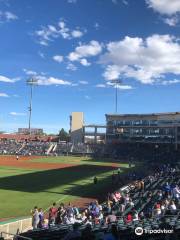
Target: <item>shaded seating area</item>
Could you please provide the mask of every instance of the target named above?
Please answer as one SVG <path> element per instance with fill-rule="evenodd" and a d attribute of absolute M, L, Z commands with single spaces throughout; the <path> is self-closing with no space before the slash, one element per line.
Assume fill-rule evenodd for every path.
<path fill-rule="evenodd" d="M 89 218 L 84 221 L 81 217 L 80 222 L 76 216 L 74 216 L 74 223 L 64 224 L 63 219 L 61 224 L 50 224 L 44 229 L 39 229 L 31 230 L 20 235 L 35 239 L 33 240 L 40 239 L 46 240 L 53 239 L 69 239 L 84 240 L 83 235 L 86 231 L 88 226 L 94 239 L 100 240 L 105 239 L 107 235 L 111 233 L 113 228 L 115 227 L 118 235 L 118 239 L 138 239 L 142 237 L 142 239 L 156 239 L 158 240 L 165 239 L 165 235 L 169 239 L 180 239 L 180 194 L 178 194 L 180 183 L 180 170 L 178 166 L 163 165 L 165 166 L 159 166 L 159 169 L 155 170 L 149 175 L 142 179 L 137 179 L 113 193 L 108 194 L 106 203 L 101 204 L 100 213 L 102 213 L 102 217 L 99 221 L 99 215 L 94 214 L 91 207 L 95 204 L 90 202 L 88 209 L 79 209 L 80 213 L 88 212 Z M 75 238 L 66 238 L 72 234 L 76 225 L 76 229 L 79 233 L 79 236 Z M 144 232 L 142 236 L 135 235 L 135 228 L 142 228 Z M 98 203 L 95 203 L 96 206 L 100 206 Z M 21 239 L 17 237 L 16 239 Z"/>

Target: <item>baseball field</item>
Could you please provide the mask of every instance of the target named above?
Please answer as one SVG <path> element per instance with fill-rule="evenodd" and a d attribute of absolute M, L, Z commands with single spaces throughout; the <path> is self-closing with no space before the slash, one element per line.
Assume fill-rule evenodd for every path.
<path fill-rule="evenodd" d="M 15 156 L 0 156 L 0 221 L 11 218 L 23 216 L 27 216 L 30 214 L 30 210 L 35 206 L 42 207 L 45 211 L 54 202 L 58 203 L 62 202 L 66 203 L 71 202 L 79 206 L 84 206 L 89 203 L 93 199 L 103 199 L 107 194 L 109 190 L 112 191 L 112 181 L 111 181 L 113 172 L 116 173 L 119 167 L 122 174 L 126 173 L 131 170 L 126 163 L 120 163 L 116 160 L 98 159 L 94 159 L 87 157 L 74 157 L 70 156 L 52 157 L 37 157 L 33 156 L 29 157 L 21 157 L 21 155 L 17 161 Z M 98 184 L 94 185 L 93 180 L 95 175 L 98 179 Z"/>

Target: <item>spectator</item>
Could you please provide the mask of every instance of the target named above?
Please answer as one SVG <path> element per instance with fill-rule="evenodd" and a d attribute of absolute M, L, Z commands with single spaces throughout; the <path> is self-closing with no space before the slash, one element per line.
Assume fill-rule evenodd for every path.
<path fill-rule="evenodd" d="M 39 222 L 38 227 L 41 228 L 42 228 L 42 224 L 44 220 L 44 214 L 42 210 L 42 208 L 40 208 L 39 211 Z"/>
<path fill-rule="evenodd" d="M 53 203 L 53 205 L 49 210 L 49 224 L 55 224 L 55 222 L 57 215 L 58 209 L 56 207 L 56 203 Z"/>
<path fill-rule="evenodd" d="M 38 208 L 36 205 L 32 211 L 31 209 L 32 217 L 32 225 L 33 229 L 37 229 L 39 222 L 40 218 L 39 220 L 39 215 Z"/>
<path fill-rule="evenodd" d="M 180 197 L 180 190 L 178 186 L 177 185 L 173 188 L 172 193 L 173 191 L 173 197 L 177 199 L 179 199 Z"/>
<path fill-rule="evenodd" d="M 177 208 L 174 202 L 175 201 L 171 201 L 169 205 L 170 212 L 173 214 L 176 212 Z"/>
<path fill-rule="evenodd" d="M 116 222 L 117 219 L 115 214 L 112 210 L 112 213 L 107 216 L 106 219 L 106 223 L 108 224 Z"/>

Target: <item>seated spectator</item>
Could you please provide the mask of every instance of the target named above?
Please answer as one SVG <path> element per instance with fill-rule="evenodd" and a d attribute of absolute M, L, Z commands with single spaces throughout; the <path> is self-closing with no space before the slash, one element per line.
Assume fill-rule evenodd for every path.
<path fill-rule="evenodd" d="M 128 206 L 133 206 L 134 208 L 134 204 L 131 198 L 129 200 Z"/>
<path fill-rule="evenodd" d="M 133 218 L 132 219 L 132 215 L 133 214 L 129 213 L 126 218 L 125 221 L 127 223 L 128 223 L 132 222 Z"/>
<path fill-rule="evenodd" d="M 179 199 L 180 197 L 180 190 L 178 186 L 177 185 L 173 188 L 172 193 L 173 191 L 173 197 L 177 199 Z"/>
<path fill-rule="evenodd" d="M 159 218 L 161 214 L 161 207 L 160 203 L 156 203 L 158 204 L 155 204 L 154 209 L 154 216 Z"/>
<path fill-rule="evenodd" d="M 161 190 L 160 189 L 157 193 L 157 200 L 160 201 L 162 199 L 163 195 Z"/>
<path fill-rule="evenodd" d="M 117 190 L 114 195 L 116 199 L 116 201 L 119 201 L 121 197 L 121 195 Z"/>
<path fill-rule="evenodd" d="M 167 182 L 164 187 L 165 194 L 167 195 L 169 192 L 170 194 L 171 188 L 168 182 Z"/>
<path fill-rule="evenodd" d="M 75 206 L 73 206 L 73 210 L 74 216 L 80 215 L 79 214 L 79 209 Z"/>
<path fill-rule="evenodd" d="M 85 222 L 87 218 L 86 213 L 84 212 L 82 212 L 81 217 L 82 222 Z"/>
<path fill-rule="evenodd" d="M 112 210 L 112 213 L 107 216 L 106 219 L 106 223 L 109 224 L 115 222 L 116 222 L 117 219 L 115 214 Z"/>
<path fill-rule="evenodd" d="M 174 201 L 171 201 L 169 205 L 169 209 L 172 214 L 174 214 L 175 213 L 177 209 L 175 204 Z"/>
<path fill-rule="evenodd" d="M 99 215 L 97 218 L 98 219 L 100 224 L 103 224 L 104 222 L 104 218 L 102 210 L 101 212 L 100 210 Z"/>
<path fill-rule="evenodd" d="M 125 204 L 126 205 L 129 203 L 130 199 L 129 194 L 126 194 L 124 198 Z"/>
<path fill-rule="evenodd" d="M 162 215 L 164 215 L 166 210 L 166 206 L 164 202 L 162 202 L 161 207 L 161 211 Z"/>
<path fill-rule="evenodd" d="M 49 223 L 48 219 L 44 219 L 42 222 L 42 228 L 48 228 L 49 227 Z"/>
<path fill-rule="evenodd" d="M 138 221 L 139 220 L 138 213 L 134 208 L 132 211 L 132 220 L 134 221 Z"/>

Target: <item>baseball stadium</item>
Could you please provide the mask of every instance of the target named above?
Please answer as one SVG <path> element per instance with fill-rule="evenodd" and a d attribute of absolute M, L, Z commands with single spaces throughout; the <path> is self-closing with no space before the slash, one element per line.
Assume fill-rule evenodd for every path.
<path fill-rule="evenodd" d="M 1 220 L 0 230 L 5 239 L 9 239 L 11 233 L 17 239 L 62 239 L 76 231 L 73 226 L 83 232 L 91 224 L 92 230 L 91 234 L 99 239 L 104 232 L 108 231 L 109 225 L 117 224 L 120 232 L 127 239 L 134 239 L 134 228 L 141 227 L 154 231 L 160 226 L 168 226 L 168 232 L 178 234 L 180 225 L 178 208 L 180 192 L 179 187 L 180 182 L 179 171 L 180 116 L 180 112 L 148 114 L 106 114 L 106 125 L 84 125 L 84 114 L 80 112 L 73 112 L 70 117 L 70 135 L 69 142 L 61 141 L 61 136 L 48 136 L 34 135 L 36 129 L 19 129 L 20 133 L 14 134 L 0 134 L 0 140 L 0 170 L 1 176 L 0 180 Z M 97 130 L 103 127 L 107 131 L 103 134 Z M 90 133 L 89 126 L 95 130 Z M 159 208 L 159 204 L 165 208 Z M 71 239 L 80 239 L 80 237 Z"/>
<path fill-rule="evenodd" d="M 0 240 L 163 240 L 180 240 L 180 98 L 179 94 L 180 78 L 180 0 L 49 0 L 0 0 L 0 172 Z"/>

